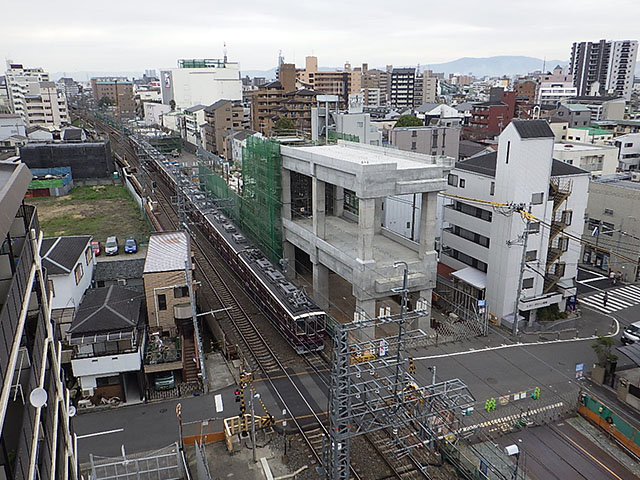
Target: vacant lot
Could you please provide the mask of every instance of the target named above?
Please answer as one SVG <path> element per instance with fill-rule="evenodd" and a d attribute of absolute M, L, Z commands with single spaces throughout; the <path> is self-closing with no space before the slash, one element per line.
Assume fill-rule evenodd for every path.
<path fill-rule="evenodd" d="M 105 241 L 108 236 L 115 235 L 123 240 L 130 235 L 137 238 L 139 242 L 146 242 L 148 238 L 150 227 L 135 203 L 125 188 L 120 186 L 100 186 L 78 187 L 72 189 L 67 196 L 27 199 L 25 202 L 36 206 L 41 228 L 46 237 L 65 235 L 92 235 L 96 240 Z"/>

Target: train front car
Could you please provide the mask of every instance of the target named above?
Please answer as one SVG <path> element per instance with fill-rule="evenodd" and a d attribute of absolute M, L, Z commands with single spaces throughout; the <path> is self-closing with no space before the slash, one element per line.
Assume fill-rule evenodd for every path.
<path fill-rule="evenodd" d="M 303 354 L 315 351 L 321 351 L 324 347 L 324 339 L 326 335 L 326 312 L 319 310 L 296 315 L 295 319 L 296 349 L 299 354 Z"/>

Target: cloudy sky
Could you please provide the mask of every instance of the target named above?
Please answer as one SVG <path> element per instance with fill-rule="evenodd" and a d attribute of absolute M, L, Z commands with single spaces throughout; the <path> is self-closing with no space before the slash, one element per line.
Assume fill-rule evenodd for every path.
<path fill-rule="evenodd" d="M 0 53 L 5 58 L 31 66 L 42 66 L 51 72 L 90 70 L 95 71 L 141 71 L 147 68 L 175 66 L 177 58 L 219 58 L 226 40 L 229 59 L 240 62 L 242 69 L 267 69 L 275 66 L 280 48 L 287 60 L 302 65 L 306 55 L 317 54 L 321 66 L 340 66 L 347 60 L 356 65 L 367 61 L 370 66 L 430 64 L 448 61 L 465 56 L 524 55 L 558 60 L 568 59 L 572 41 L 607 39 L 637 39 L 640 35 L 640 0 L 618 0 L 607 13 L 608 3 L 601 0 L 562 1 L 552 0 L 485 0 L 425 1 L 395 2 L 387 0 L 264 1 L 158 0 L 151 2 L 120 0 L 58 4 L 49 0 L 32 0 L 28 5 L 17 0 L 4 0 L 2 15 L 6 20 L 0 29 Z"/>

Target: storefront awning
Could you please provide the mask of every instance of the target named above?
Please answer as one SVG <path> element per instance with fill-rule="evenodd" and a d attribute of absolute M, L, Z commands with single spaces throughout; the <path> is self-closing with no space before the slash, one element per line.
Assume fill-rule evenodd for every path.
<path fill-rule="evenodd" d="M 467 267 L 450 274 L 454 277 L 480 290 L 484 290 L 486 287 L 486 273 L 483 272 L 472 267 Z"/>

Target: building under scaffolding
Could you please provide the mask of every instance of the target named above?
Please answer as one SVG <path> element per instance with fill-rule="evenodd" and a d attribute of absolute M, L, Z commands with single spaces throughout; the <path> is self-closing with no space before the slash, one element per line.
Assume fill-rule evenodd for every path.
<path fill-rule="evenodd" d="M 242 190 L 237 194 L 229 185 L 224 172 L 215 165 L 209 166 L 199 165 L 199 177 L 202 188 L 209 192 L 217 199 L 226 201 L 218 202 L 226 215 L 233 219 L 273 262 L 278 262 L 282 256 L 281 203 L 281 166 L 280 143 L 255 137 L 247 137 L 247 145 L 243 150 Z"/>

